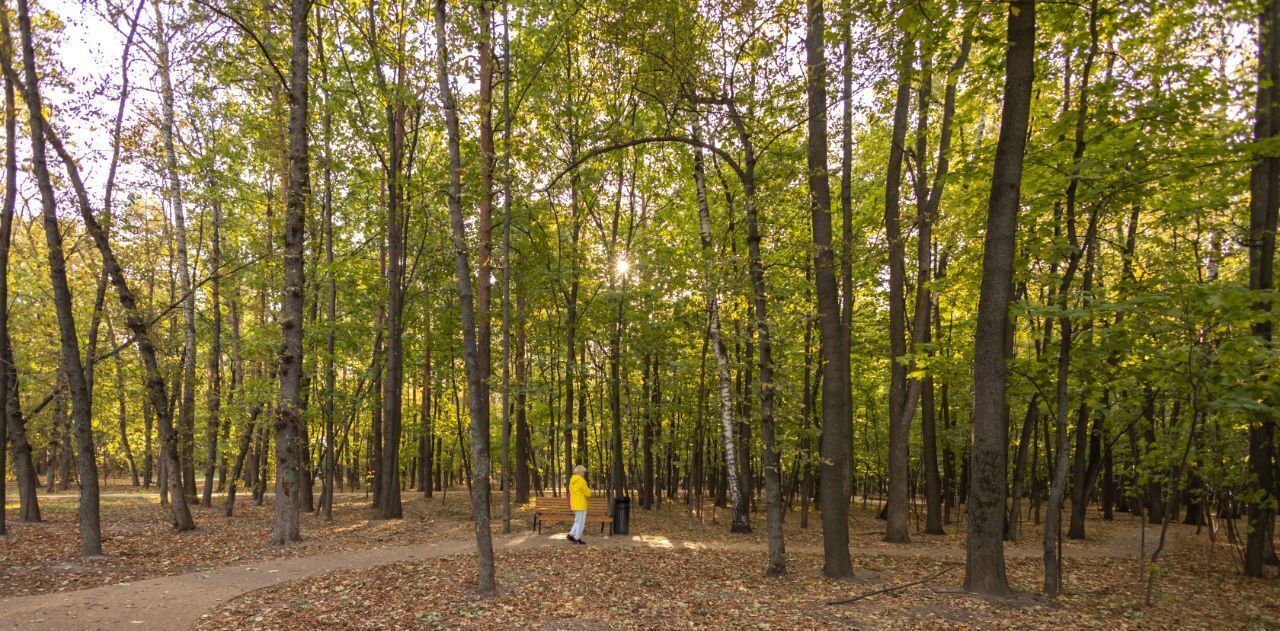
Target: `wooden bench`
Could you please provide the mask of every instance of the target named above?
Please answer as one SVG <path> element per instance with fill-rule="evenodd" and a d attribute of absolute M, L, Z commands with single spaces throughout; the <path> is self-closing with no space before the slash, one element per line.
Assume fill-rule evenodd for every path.
<path fill-rule="evenodd" d="M 567 498 L 546 497 L 532 499 L 533 510 L 533 529 L 540 534 L 544 523 L 573 523 L 575 519 L 574 512 L 570 510 Z M 613 518 L 610 514 L 610 501 L 606 498 L 593 498 L 588 498 L 588 506 L 586 520 L 587 524 L 600 524 L 601 533 L 605 532 L 604 528 L 608 524 L 612 530 Z"/>

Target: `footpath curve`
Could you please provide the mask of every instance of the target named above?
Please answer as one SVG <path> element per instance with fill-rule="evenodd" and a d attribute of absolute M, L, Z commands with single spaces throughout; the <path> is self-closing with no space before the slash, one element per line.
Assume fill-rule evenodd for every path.
<path fill-rule="evenodd" d="M 371 567 L 384 564 L 471 554 L 475 551 L 473 538 L 439 543 L 394 546 L 243 563 L 220 568 L 73 591 L 0 599 L 0 630 L 47 630 L 188 629 L 206 613 L 238 596 L 287 581 L 310 577 L 335 571 Z M 605 538 L 591 537 L 592 545 L 615 548 L 636 547 L 760 551 L 766 550 L 764 543 L 705 542 L 674 540 L 659 536 L 615 536 Z M 963 548 L 862 547 L 853 546 L 850 551 L 855 558 L 881 556 L 942 558 L 964 560 Z M 495 552 L 521 550 L 565 544 L 563 534 L 547 536 L 527 533 L 494 537 Z M 1068 558 L 1101 558 L 1137 554 L 1129 536 L 1118 534 L 1104 546 L 1065 549 Z M 1006 558 L 1026 558 L 1039 555 L 1036 549 L 1006 547 Z M 818 547 L 791 546 L 788 551 L 822 553 Z"/>

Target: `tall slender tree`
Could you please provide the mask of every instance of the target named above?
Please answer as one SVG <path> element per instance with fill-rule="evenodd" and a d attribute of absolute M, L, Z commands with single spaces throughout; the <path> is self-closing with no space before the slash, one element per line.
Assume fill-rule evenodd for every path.
<path fill-rule="evenodd" d="M 288 140 L 289 177 L 287 183 L 283 236 L 284 282 L 280 314 L 282 337 L 279 358 L 279 390 L 274 428 L 276 459 L 276 477 L 273 526 L 270 543 L 279 546 L 301 540 L 296 498 L 302 491 L 302 469 L 307 447 L 300 442 L 304 401 L 301 387 L 303 366 L 303 315 L 305 275 L 304 238 L 307 205 L 310 195 L 309 130 L 308 105 L 310 58 L 308 25 L 311 0 L 291 0 L 290 21 L 291 53 L 287 88 L 289 109 Z"/>
<path fill-rule="evenodd" d="M 60 341 L 60 370 L 65 376 L 72 409 L 78 470 L 81 487 L 79 505 L 80 550 L 83 557 L 101 556 L 102 550 L 97 462 L 92 433 L 92 407 L 82 362 L 75 322 L 71 291 L 68 282 L 62 236 L 56 209 L 56 201 L 47 164 L 43 109 L 36 68 L 31 19 L 27 0 L 18 0 L 18 16 L 25 81 L 25 98 L 28 107 L 33 169 L 41 199 L 42 219 L 48 251 L 49 269 Z"/>
<path fill-rule="evenodd" d="M 888 494 L 885 508 L 886 524 L 885 540 L 892 543 L 908 543 L 909 539 L 907 518 L 910 418 L 908 411 L 905 285 L 905 239 L 901 230 L 901 185 L 916 43 L 908 28 L 903 28 L 897 64 L 898 80 L 894 110 L 888 163 L 885 181 L 885 223 L 889 254 L 889 309 L 890 363 L 888 459 Z"/>
<path fill-rule="evenodd" d="M 1251 420 L 1249 427 L 1249 471 L 1253 478 L 1254 498 L 1248 509 L 1249 530 L 1245 554 L 1245 575 L 1257 577 L 1265 576 L 1265 563 L 1274 558 L 1275 498 L 1276 488 L 1275 477 L 1274 416 L 1264 413 Z M 1249 288 L 1259 294 L 1270 291 L 1274 286 L 1274 265 L 1277 224 L 1277 211 L 1280 207 L 1280 159 L 1270 154 L 1261 154 L 1251 169 L 1250 195 L 1249 252 Z M 1259 60 L 1254 132 L 1255 142 L 1263 143 L 1280 135 L 1280 0 L 1269 0 L 1259 18 Z M 1272 344 L 1272 322 L 1274 307 L 1270 302 L 1258 300 L 1254 308 L 1259 314 L 1252 328 L 1258 343 L 1265 347 Z M 1256 372 L 1263 383 L 1274 377 L 1274 370 L 1261 366 Z"/>
<path fill-rule="evenodd" d="M 218 443 L 222 397 L 222 333 L 221 268 L 222 259 L 221 234 L 223 220 L 221 199 L 215 199 L 211 205 L 212 215 L 210 258 L 209 266 L 212 276 L 210 284 L 211 336 L 209 351 L 209 388 L 207 392 L 207 445 L 204 486 L 202 493 L 201 504 L 206 507 L 212 507 L 212 496 L 219 449 Z"/>
<path fill-rule="evenodd" d="M 32 447 L 27 437 L 26 421 L 22 415 L 18 373 L 13 351 L 9 320 L 9 265 L 17 192 L 17 169 L 16 84 L 13 66 L 13 49 L 7 4 L 0 4 L 0 62 L 4 66 L 5 114 L 5 188 L 3 206 L 0 210 L 0 417 L 0 424 L 4 424 L 7 441 L 0 441 L 0 451 L 4 450 L 6 444 L 11 446 L 14 473 L 18 487 L 20 519 L 25 522 L 37 522 L 41 520 L 36 488 L 38 484 L 37 475 L 32 456 Z"/>
<path fill-rule="evenodd" d="M 731 531 L 741 533 L 751 532 L 747 511 L 747 500 L 738 479 L 739 473 L 737 445 L 734 435 L 735 418 L 732 380 L 730 374 L 730 362 L 723 334 L 720 312 L 720 294 L 715 253 L 711 233 L 711 222 L 707 194 L 706 175 L 700 137 L 695 124 L 694 142 L 694 172 L 699 218 L 700 236 L 703 259 L 707 301 L 708 339 L 715 355 L 718 383 L 717 389 L 723 441 L 722 445 L 725 483 L 731 501 L 732 517 Z"/>
<path fill-rule="evenodd" d="M 184 493 L 193 501 L 196 496 L 194 453 L 196 338 L 195 307 L 195 293 L 192 286 L 183 193 L 175 142 L 175 107 L 172 83 L 169 38 L 160 0 L 152 0 L 155 23 L 157 74 L 160 82 L 161 108 L 160 130 L 164 149 L 164 167 L 167 180 L 167 195 L 173 217 L 176 245 L 178 290 L 182 298 L 183 338 L 183 375 L 178 422 L 181 470 L 169 474 L 182 476 Z"/>
<path fill-rule="evenodd" d="M 973 366 L 974 381 L 973 430 L 969 476 L 965 590 L 1002 597 L 1010 593 L 1006 572 L 1003 545 L 1007 472 L 1006 351 L 1010 302 L 1012 298 L 1015 239 L 1021 193 L 1022 170 L 1028 130 L 1035 61 L 1036 2 L 1032 0 L 1009 2 L 1007 34 L 1006 73 L 999 138 L 997 143 L 983 249 L 983 260 Z"/>
<path fill-rule="evenodd" d="M 839 298 L 835 274 L 835 260 L 832 243 L 831 200 L 827 158 L 828 146 L 825 41 L 825 17 L 823 0 L 807 0 L 806 36 L 805 41 L 807 77 L 808 139 L 807 167 L 815 278 L 820 326 L 822 365 L 822 422 L 820 484 L 822 507 L 824 558 L 824 575 L 831 578 L 845 578 L 853 574 L 849 552 L 848 515 L 849 499 L 845 489 L 850 456 L 848 397 L 849 357 L 843 351 Z"/>
<path fill-rule="evenodd" d="M 511 352 L 511 276 L 513 259 L 511 246 L 512 172 L 511 156 L 512 152 L 512 118 L 510 95 L 513 78 L 511 68 L 512 55 L 509 32 L 510 18 L 509 3 L 504 0 L 502 7 L 503 20 L 502 97 L 503 127 L 503 160 L 502 175 L 503 197 L 503 273 L 502 334 L 503 338 L 502 407 L 503 534 L 511 533 L 511 485 L 513 481 L 511 470 L 510 445 L 512 428 L 511 417 L 510 377 L 512 359 Z"/>
<path fill-rule="evenodd" d="M 489 422 L 480 400 L 482 389 L 481 372 L 477 360 L 476 316 L 465 224 L 462 209 L 460 132 L 457 109 L 450 80 L 447 28 L 446 0 L 436 0 L 434 8 L 435 35 L 437 42 L 437 80 L 446 126 L 448 150 L 448 191 L 447 196 L 458 287 L 460 315 L 463 337 L 462 352 L 467 379 L 467 404 L 471 419 L 471 448 L 472 454 L 471 493 L 472 515 L 476 533 L 478 566 L 477 586 L 480 593 L 489 594 L 496 592 L 495 573 L 489 510 Z"/>

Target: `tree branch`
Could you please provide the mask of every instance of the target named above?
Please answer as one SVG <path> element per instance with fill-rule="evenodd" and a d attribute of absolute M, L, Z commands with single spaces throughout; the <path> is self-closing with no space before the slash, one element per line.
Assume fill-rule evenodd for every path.
<path fill-rule="evenodd" d="M 876 595 L 894 592 L 914 586 L 921 585 L 931 581 L 953 570 L 959 566 L 950 566 L 931 575 L 919 580 L 903 584 L 869 592 L 860 595 L 849 599 L 832 601 L 827 602 L 828 605 L 838 605 L 849 604 Z"/>
<path fill-rule="evenodd" d="M 590 160 L 604 154 L 640 145 L 662 143 L 679 143 L 702 148 L 715 154 L 725 161 L 735 172 L 740 180 L 745 178 L 745 174 L 742 168 L 730 154 L 716 146 L 703 141 L 683 136 L 673 135 L 664 135 L 634 139 L 610 145 L 595 148 L 582 154 L 550 180 L 548 184 L 542 187 L 543 192 L 549 190 L 557 184 L 563 177 Z"/>
<path fill-rule="evenodd" d="M 247 25 L 229 13 L 203 0 L 195 0 L 195 2 L 231 21 L 253 41 L 263 54 L 268 64 L 280 81 L 283 88 L 286 93 L 290 91 L 289 81 L 277 65 L 272 55 L 261 38 Z"/>

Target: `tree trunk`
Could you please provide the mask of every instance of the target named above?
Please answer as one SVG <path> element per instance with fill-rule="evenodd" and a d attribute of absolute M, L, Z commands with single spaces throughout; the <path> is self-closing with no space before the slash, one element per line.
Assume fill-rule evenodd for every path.
<path fill-rule="evenodd" d="M 908 480 L 910 419 L 907 413 L 907 351 L 905 331 L 905 245 L 900 226 L 900 207 L 903 159 L 913 71 L 915 41 L 904 29 L 898 59 L 898 84 L 893 118 L 891 144 L 885 183 L 885 225 L 888 244 L 889 314 L 888 326 L 891 374 L 889 389 L 888 495 L 885 509 L 886 521 L 885 541 L 893 543 L 908 543 Z"/>
<path fill-rule="evenodd" d="M 212 204 L 212 238 L 209 269 L 213 275 L 211 282 L 210 303 L 212 314 L 209 365 L 209 384 L 208 399 L 207 438 L 208 442 L 204 486 L 201 504 L 206 507 L 212 507 L 212 496 L 218 456 L 218 449 L 222 379 L 221 372 L 221 345 L 222 325 L 220 292 L 221 258 L 221 237 L 222 209 L 220 200 L 215 199 Z"/>
<path fill-rule="evenodd" d="M 854 292 L 852 266 L 854 235 L 852 197 L 853 129 L 853 107 L 842 107 L 841 149 L 841 173 L 840 200 L 842 229 L 841 272 L 841 288 L 840 317 L 842 337 L 840 354 L 845 358 L 851 355 L 851 339 Z M 842 0 L 842 43 L 843 55 L 841 99 L 845 103 L 853 103 L 853 42 L 851 25 L 853 20 L 851 0 Z M 850 453 L 845 480 L 852 501 L 854 481 L 856 473 L 852 446 L 853 432 L 849 431 Z M 845 371 L 849 378 L 842 386 L 845 391 L 845 400 L 851 402 L 853 398 L 852 372 Z M 852 405 L 848 409 L 847 423 L 852 424 Z"/>
<path fill-rule="evenodd" d="M 386 176 L 388 194 L 386 248 L 387 255 L 386 276 L 387 291 L 385 369 L 382 385 L 381 418 L 380 473 L 377 488 L 378 498 L 375 504 L 378 519 L 400 519 L 403 513 L 400 490 L 400 467 L 399 452 L 403 422 L 403 355 L 404 257 L 405 245 L 402 221 L 402 209 L 404 176 L 405 104 L 396 97 L 387 105 L 387 120 L 389 132 L 389 162 Z"/>
<path fill-rule="evenodd" d="M 335 406 L 336 372 L 335 368 L 337 287 L 336 276 L 333 272 L 334 259 L 333 236 L 334 229 L 331 143 L 332 137 L 332 114 L 329 101 L 327 58 L 324 49 L 324 25 L 322 7 L 318 4 L 316 21 L 318 56 L 321 68 L 321 80 L 323 88 L 323 115 L 322 119 L 323 149 L 322 161 L 323 193 L 322 199 L 324 251 L 328 280 L 325 300 L 326 352 L 324 359 L 324 386 L 323 419 L 325 436 L 324 469 L 321 497 L 321 511 L 324 521 L 332 521 L 332 516 L 337 468 L 334 443 L 336 439 L 335 416 Z"/>
<path fill-rule="evenodd" d="M 769 560 L 768 575 L 778 576 L 786 573 L 786 563 L 781 482 L 781 462 L 775 434 L 772 335 L 768 320 L 767 297 L 757 207 L 755 196 L 755 158 L 753 145 L 746 139 L 741 117 L 734 116 L 740 135 L 744 137 L 746 173 L 744 180 L 749 268 L 753 293 L 753 303 L 758 346 L 760 407 L 763 448 L 762 461 L 765 486 L 768 533 Z"/>
<path fill-rule="evenodd" d="M 1071 355 L 1072 322 L 1068 315 L 1059 316 L 1061 332 L 1057 372 L 1056 410 L 1057 424 L 1057 457 L 1047 508 L 1044 542 L 1045 576 L 1045 594 L 1055 598 L 1061 590 L 1060 528 L 1060 518 L 1070 462 L 1067 413 L 1069 368 Z M 1082 249 L 1088 249 L 1092 259 L 1093 243 L 1097 228 L 1098 208 L 1092 210 L 1086 237 L 1082 247 L 1076 236 L 1077 193 L 1080 177 L 1078 173 L 1086 146 L 1085 133 L 1088 111 L 1088 91 L 1092 68 L 1098 47 L 1098 21 L 1097 0 L 1092 1 L 1089 14 L 1090 46 L 1082 72 L 1079 110 L 1076 115 L 1072 176 L 1067 188 L 1065 201 L 1068 236 L 1072 251 L 1057 293 L 1059 307 L 1065 311 L 1068 305 L 1068 295 L 1071 283 L 1081 260 Z M 1088 416 L 1087 405 L 1082 401 L 1077 426 L 1087 425 Z M 1091 277 L 1091 268 L 1086 264 L 1084 287 L 1086 301 Z M 1083 486 L 1083 454 L 1077 454 L 1080 485 Z M 1081 504 L 1088 499 L 1082 488 L 1077 488 L 1075 495 L 1079 495 Z M 1078 443 L 1078 449 L 1085 446 L 1083 438 Z M 1083 519 L 1078 526 L 1083 528 Z"/>
<path fill-rule="evenodd" d="M 721 422 L 724 472 L 723 480 L 732 506 L 731 532 L 748 534 L 751 530 L 746 505 L 747 499 L 741 492 L 742 488 L 738 479 L 737 449 L 734 434 L 734 420 L 733 388 L 727 350 L 722 337 L 719 313 L 719 294 L 707 196 L 704 160 L 701 147 L 695 146 L 694 171 L 698 205 L 701 246 L 703 257 L 709 322 L 708 335 L 716 359 Z M 698 127 L 695 122 L 694 139 L 699 139 Z"/>
<path fill-rule="evenodd" d="M 944 534 L 941 516 L 942 501 L 941 486 L 938 465 L 934 397 L 934 384 L 932 376 L 926 376 L 922 385 L 921 405 L 922 409 L 922 451 L 926 493 L 926 518 L 925 533 L 939 535 Z"/>
<path fill-rule="evenodd" d="M 382 486 L 383 432 L 384 427 L 383 418 L 384 407 L 382 398 L 384 394 L 385 338 L 386 307 L 384 302 L 377 309 L 375 320 L 376 331 L 373 348 L 374 360 L 372 371 L 373 376 L 370 432 L 368 438 L 369 445 L 366 475 L 372 474 L 368 490 L 372 498 L 372 508 L 379 509 L 383 495 L 381 490 Z M 385 259 L 385 247 L 380 258 Z"/>
<path fill-rule="evenodd" d="M 1009 541 L 1017 541 L 1020 534 L 1022 496 L 1025 490 L 1025 483 L 1029 451 L 1034 440 L 1034 431 L 1039 419 L 1039 393 L 1035 392 L 1029 401 L 1020 435 L 1015 460 L 1011 502 L 1008 516 L 1006 520 L 1005 539 Z"/>
<path fill-rule="evenodd" d="M 825 18 L 823 0 L 808 0 L 805 44 L 807 69 L 808 143 L 807 161 L 815 277 L 821 333 L 822 377 L 822 432 L 820 489 L 823 527 L 824 559 L 823 574 L 831 579 L 852 576 L 852 566 L 849 554 L 847 481 L 849 476 L 849 357 L 843 350 L 839 303 L 832 246 L 831 205 L 827 159 L 828 152 L 825 41 Z"/>
<path fill-rule="evenodd" d="M 262 405 L 254 405 L 239 440 L 237 454 L 229 480 L 225 502 L 224 513 L 226 517 L 231 517 L 233 514 L 238 482 L 250 451 L 251 443 L 255 435 L 257 420 L 262 410 Z M 249 469 L 255 470 L 252 464 Z"/>
<path fill-rule="evenodd" d="M 642 360 L 643 365 L 642 392 L 641 398 L 646 404 L 646 410 L 642 421 L 641 438 L 641 444 L 643 468 L 640 489 L 640 506 L 647 510 L 652 509 L 654 504 L 654 479 L 653 440 L 653 418 L 655 414 L 653 407 L 653 391 L 656 386 L 656 365 L 650 356 L 646 355 Z"/>
<path fill-rule="evenodd" d="M 1035 56 L 1036 2 L 1022 0 L 1010 3 L 1008 16 L 1006 74 L 1000 133 L 996 151 L 988 211 L 975 340 L 973 434 L 968 481 L 968 532 L 964 589 L 986 595 L 1003 596 L 1010 594 L 1005 567 L 1003 541 L 1007 482 L 1006 344 L 1012 288 L 1014 254 L 1024 152 L 1027 139 Z"/>
<path fill-rule="evenodd" d="M 0 362 L 6 362 L 0 365 L 0 536 L 7 535 L 7 496 L 8 398 L 10 394 L 8 384 L 10 373 L 6 352 L 9 346 L 7 277 L 13 213 L 16 199 L 16 183 L 15 98 L 12 83 L 4 76 L 5 95 L 6 159 L 6 188 L 3 210 L 0 216 Z M 12 54 L 7 25 L 7 5 L 0 6 L 6 13 L 6 23 L 0 51 L 8 64 Z"/>
<path fill-rule="evenodd" d="M 419 482 L 425 498 L 431 498 L 434 490 L 434 473 L 433 464 L 437 455 L 434 448 L 433 396 L 435 396 L 432 366 L 432 352 L 431 315 L 428 309 L 424 334 L 423 387 L 421 410 L 424 442 L 422 470 L 424 480 Z"/>
<path fill-rule="evenodd" d="M 32 29 L 27 0 L 19 0 L 18 11 L 26 86 L 25 95 L 29 112 L 29 125 L 32 144 L 32 166 L 40 193 L 42 213 L 60 341 L 61 369 L 66 375 L 75 426 L 76 451 L 81 485 L 79 508 L 79 522 L 81 554 L 88 557 L 100 556 L 102 552 L 97 466 L 92 434 L 92 410 L 75 327 L 71 292 L 68 284 L 62 239 L 55 208 L 55 198 L 46 161 L 43 112 L 35 66 Z"/>
<path fill-rule="evenodd" d="M 609 352 L 609 395 L 610 417 L 612 422 L 611 435 L 611 455 L 610 476 L 613 498 L 619 498 L 626 494 L 626 474 L 624 465 L 623 452 L 621 393 L 622 383 L 621 368 L 622 336 L 625 325 L 627 276 L 622 274 L 622 288 L 617 288 L 618 274 L 616 261 L 609 277 L 609 291 L 616 296 L 615 305 L 616 314 L 612 328 Z M 609 247 L 610 258 L 616 260 L 616 243 L 624 179 L 623 170 L 619 168 L 617 194 L 614 207 L 612 238 Z"/>
<path fill-rule="evenodd" d="M 5 67 L 5 190 L 2 214 L 0 214 L 0 416 L 0 426 L 0 451 L 11 444 L 13 467 L 19 494 L 19 513 L 21 521 L 30 523 L 41 521 L 37 494 L 38 478 L 32 456 L 32 448 L 27 437 L 26 422 L 22 415 L 19 382 L 9 328 L 8 273 L 17 190 L 16 123 L 16 84 L 12 67 L 13 51 L 7 8 L 0 17 L 0 38 L 0 57 Z M 4 457 L 0 454 L 0 471 L 4 471 Z M 0 498 L 0 506 L 7 500 Z"/>
<path fill-rule="evenodd" d="M 273 526 L 270 543 L 280 547 L 301 540 L 297 499 L 303 487 L 303 461 L 307 447 L 300 442 L 304 403 L 301 389 L 303 368 L 303 325 L 305 286 L 304 236 L 307 201 L 310 195 L 308 131 L 309 61 L 309 40 L 308 21 L 310 0 L 291 0 L 290 27 L 292 50 L 290 57 L 288 151 L 289 173 L 283 231 L 283 288 L 280 313 L 282 336 L 279 366 L 279 391 L 274 426 L 276 474 Z"/>
<path fill-rule="evenodd" d="M 1069 317 L 1059 318 L 1061 332 L 1057 365 L 1055 411 L 1056 460 L 1045 460 L 1054 463 L 1051 473 L 1051 483 L 1047 506 L 1043 544 L 1045 572 L 1044 590 L 1047 596 L 1055 597 L 1059 594 L 1061 585 L 1061 560 L 1058 553 L 1060 545 L 1061 511 L 1065 496 L 1065 487 L 1069 467 L 1068 410 L 1068 382 L 1073 326 Z M 1046 432 L 1046 442 L 1050 435 Z"/>
<path fill-rule="evenodd" d="M 1104 520 L 1110 521 L 1114 520 L 1115 498 L 1115 488 L 1112 450 L 1111 445 L 1111 441 L 1104 442 L 1103 473 L 1102 489 L 1101 500 Z"/>
<path fill-rule="evenodd" d="M 11 379 L 16 383 L 16 378 L 10 375 L 17 372 L 9 356 L 10 339 L 8 327 L 8 269 L 13 217 L 16 201 L 16 116 L 15 89 L 6 72 L 4 77 L 6 146 L 5 151 L 5 193 L 3 209 L 0 213 L 0 535 L 6 535 L 7 491 L 7 454 L 9 427 L 11 421 L 9 400 L 11 395 L 9 384 Z M 4 13 L 3 33 L 0 33 L 0 53 L 7 70 L 10 65 L 13 54 L 8 22 L 7 3 L 0 6 Z M 19 463 L 15 443 L 15 474 L 19 481 L 21 506 L 25 507 L 27 498 L 24 483 L 31 479 L 30 471 L 23 471 L 21 467 L 30 466 L 29 456 L 30 448 L 26 446 L 27 463 Z M 25 444 L 25 431 L 22 438 Z"/>
<path fill-rule="evenodd" d="M 481 367 L 478 361 L 475 308 L 471 285 L 471 273 L 461 195 L 461 167 L 459 122 L 449 77 L 449 65 L 446 35 L 446 0 L 436 0 L 434 14 L 437 49 L 437 75 L 439 92 L 445 116 L 448 144 L 448 168 L 449 176 L 448 203 L 459 293 L 460 316 L 463 333 L 463 357 L 467 375 L 468 406 L 471 417 L 471 445 L 474 462 L 471 493 L 472 513 L 476 533 L 478 566 L 477 589 L 483 594 L 493 594 L 496 590 L 489 510 L 489 421 L 480 397 L 483 391 Z"/>
<path fill-rule="evenodd" d="M 144 444 L 143 467 L 143 485 L 144 489 L 150 489 L 153 471 L 153 456 L 152 433 L 154 422 L 154 414 L 152 410 L 152 406 L 149 396 L 143 398 L 142 405 L 144 424 Z"/>
<path fill-rule="evenodd" d="M 479 116 L 480 184 L 477 220 L 478 258 L 476 276 L 477 326 L 476 362 L 480 377 L 479 410 L 485 427 L 489 427 L 490 411 L 490 380 L 492 373 L 492 269 L 493 231 L 492 214 L 494 195 L 495 146 L 492 123 L 494 60 L 492 39 L 493 17 L 493 0 L 480 0 L 477 51 L 479 94 L 478 112 Z M 504 532 L 509 532 L 509 510 L 506 502 L 504 506 Z M 486 428 L 485 446 L 490 442 Z M 488 468 L 484 482 L 488 484 Z M 487 450 L 484 458 L 490 458 Z"/>
<path fill-rule="evenodd" d="M 127 399 L 125 386 L 124 365 L 123 359 L 117 353 L 116 358 L 116 385 L 118 400 L 118 416 L 121 448 L 125 453 L 131 479 L 131 485 L 136 488 L 140 486 L 139 473 L 130 443 L 128 432 Z M 119 345 L 110 319 L 107 319 L 108 334 L 112 344 Z"/>
<path fill-rule="evenodd" d="M 530 497 L 530 465 L 529 461 L 532 456 L 529 425 L 527 419 L 527 392 L 528 382 L 527 373 L 528 367 L 527 352 L 525 299 L 522 292 L 516 295 L 517 309 L 515 365 L 516 389 L 515 424 L 516 439 L 515 452 L 515 487 L 517 504 L 528 504 Z"/>
<path fill-rule="evenodd" d="M 933 180 L 930 186 L 924 158 L 927 154 L 928 115 L 932 97 L 932 48 L 926 47 L 922 56 L 921 84 L 918 93 L 916 140 L 917 167 L 913 174 L 917 204 L 917 275 L 911 350 L 917 354 L 932 341 L 931 331 L 934 300 L 931 290 L 933 259 L 932 227 L 936 221 L 949 171 L 950 151 L 957 87 L 959 76 L 967 61 L 971 47 L 973 18 L 966 14 L 958 54 L 948 72 Z M 926 376 L 922 384 L 919 379 L 909 379 L 908 393 L 920 392 L 923 409 L 921 419 L 924 474 L 926 485 L 926 533 L 943 534 L 941 488 L 939 477 L 935 422 L 933 405 L 934 387 L 932 376 Z M 903 415 L 908 430 L 915 402 L 906 400 Z"/>
<path fill-rule="evenodd" d="M 511 533 L 511 486 L 513 479 L 511 468 L 511 435 L 512 431 L 510 385 L 511 364 L 513 360 L 511 344 L 511 278 L 513 257 L 511 245 L 512 167 L 511 163 L 512 145 L 512 114 L 510 106 L 511 74 L 511 50 L 509 32 L 510 15 L 508 11 L 508 5 L 503 3 L 503 63 L 502 70 L 503 88 L 502 99 L 503 127 L 503 273 L 502 334 L 503 338 L 502 415 L 503 525 L 503 534 Z M 527 500 L 527 469 L 525 496 Z"/>
<path fill-rule="evenodd" d="M 128 287 L 123 270 L 113 252 L 105 230 L 98 222 L 92 211 L 88 196 L 74 159 L 62 144 L 60 138 L 43 119 L 41 124 L 44 134 L 61 159 L 74 189 L 81 217 L 103 260 L 104 269 L 115 288 L 126 317 L 126 324 L 133 336 L 145 369 L 149 406 L 155 410 L 161 421 L 162 440 L 165 446 L 164 476 L 173 483 L 165 491 L 178 498 L 171 503 L 175 527 L 180 530 L 194 529 L 185 496 L 181 491 L 180 477 L 170 473 L 178 468 L 176 434 L 172 425 L 174 400 L 166 393 L 165 382 L 159 370 L 156 350 L 150 338 L 149 326 L 142 318 L 133 293 Z M 165 504 L 167 499 L 162 492 L 161 503 Z"/>
<path fill-rule="evenodd" d="M 244 363 L 241 348 L 241 324 L 240 291 L 238 284 L 232 284 L 229 302 L 231 361 L 231 387 L 228 396 L 228 406 L 232 405 L 236 396 L 242 390 L 244 371 Z M 228 459 L 234 455 L 225 448 L 220 457 L 220 464 L 218 488 L 221 492 L 226 489 L 226 481 L 228 470 Z M 229 445 L 233 422 L 225 422 L 222 427 L 223 443 Z"/>
<path fill-rule="evenodd" d="M 169 201 L 174 220 L 176 237 L 178 290 L 182 293 L 182 304 L 184 343 L 183 383 L 178 421 L 182 487 L 188 499 L 194 501 L 196 494 L 194 459 L 195 373 L 196 352 L 195 298 L 191 283 L 184 207 L 174 139 L 174 98 L 170 73 L 170 57 L 164 18 L 159 0 L 152 0 L 156 21 L 157 67 L 160 80 L 162 113 L 160 129 L 165 153 L 165 165 Z M 179 472 L 170 472 L 171 477 Z"/>
<path fill-rule="evenodd" d="M 1265 577 L 1265 564 L 1275 557 L 1274 543 L 1276 482 L 1274 437 L 1276 421 L 1263 413 L 1249 422 L 1249 471 L 1254 480 L 1255 500 L 1248 505 L 1248 535 L 1246 545 L 1244 569 L 1247 576 Z M 1251 196 L 1249 234 L 1246 241 L 1249 245 L 1250 290 L 1260 295 L 1274 288 L 1274 262 L 1277 222 L 1277 210 L 1280 206 L 1280 158 L 1260 155 L 1251 170 Z M 1271 0 L 1260 17 L 1258 84 L 1254 137 L 1257 142 L 1266 142 L 1280 134 L 1280 84 L 1280 0 Z M 1263 315 L 1253 326 L 1253 335 L 1261 347 L 1271 346 L 1273 333 L 1271 319 Z M 1266 300 L 1258 300 L 1253 309 L 1265 314 L 1275 308 Z M 1268 368 L 1260 365 L 1256 370 L 1260 380 L 1267 381 Z"/>

